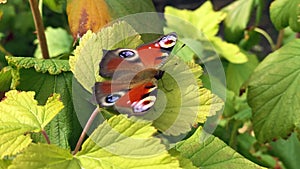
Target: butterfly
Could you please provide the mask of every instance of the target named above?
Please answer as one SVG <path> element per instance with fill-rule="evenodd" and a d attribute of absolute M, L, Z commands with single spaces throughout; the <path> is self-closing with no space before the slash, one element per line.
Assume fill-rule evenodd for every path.
<path fill-rule="evenodd" d="M 108 107 L 112 106 L 120 113 L 127 114 L 130 116 L 144 115 L 148 110 L 152 108 L 157 98 L 157 81 L 163 77 L 164 71 L 160 69 L 165 63 L 169 57 L 172 50 L 176 44 L 178 38 L 177 37 L 176 33 L 171 33 L 162 36 L 154 41 L 140 46 L 135 49 L 124 49 L 120 48 L 112 50 L 103 50 L 103 57 L 99 65 L 99 75 L 105 78 L 111 78 L 111 80 L 100 82 L 96 82 L 93 90 L 95 98 L 100 107 Z"/>

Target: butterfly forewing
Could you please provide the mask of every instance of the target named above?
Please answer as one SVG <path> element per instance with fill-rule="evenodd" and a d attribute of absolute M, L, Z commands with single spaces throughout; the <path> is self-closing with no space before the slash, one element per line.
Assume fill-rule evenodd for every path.
<path fill-rule="evenodd" d="M 157 40 L 151 43 L 145 44 L 138 47 L 137 50 L 140 58 L 145 67 L 159 68 L 162 64 L 163 65 L 168 58 L 177 41 L 177 36 L 175 33 L 171 33 L 163 36 Z"/>
<path fill-rule="evenodd" d="M 115 72 L 131 72 L 135 73 L 143 69 L 143 65 L 136 51 L 132 49 L 114 49 L 116 50 L 112 50 L 106 51 L 108 50 L 103 50 L 104 55 L 99 65 L 99 75 L 103 77 L 110 78 L 112 77 Z M 131 52 L 131 55 L 127 54 Z M 129 57 L 124 57 L 127 56 Z"/>

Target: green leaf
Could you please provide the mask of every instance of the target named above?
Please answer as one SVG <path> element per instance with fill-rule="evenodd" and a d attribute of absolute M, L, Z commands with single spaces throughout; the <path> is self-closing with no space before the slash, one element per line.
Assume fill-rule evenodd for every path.
<path fill-rule="evenodd" d="M 61 55 L 70 53 L 71 52 L 73 40 L 71 35 L 69 35 L 67 31 L 61 28 L 57 28 L 47 27 L 45 31 L 46 38 L 49 52 L 50 57 L 52 58 L 57 57 Z M 37 39 L 33 42 L 38 45 L 34 54 L 35 57 L 41 59 L 43 58 L 41 51 L 41 50 L 38 39 Z"/>
<path fill-rule="evenodd" d="M 283 45 L 284 45 L 295 39 L 297 33 L 292 31 L 290 27 L 286 27 L 284 30 Z"/>
<path fill-rule="evenodd" d="M 227 15 L 224 21 L 225 28 L 224 31 L 225 39 L 229 40 L 231 42 L 238 42 L 243 36 L 244 30 L 245 30 L 250 19 L 251 13 L 254 7 L 255 3 L 256 0 L 237 0 L 229 5 L 222 10 L 227 13 Z"/>
<path fill-rule="evenodd" d="M 0 91 L 8 91 L 10 88 L 12 80 L 12 71 L 11 73 L 12 69 L 9 67 L 4 67 L 0 72 Z"/>
<path fill-rule="evenodd" d="M 152 0 L 132 0 L 128 1 L 120 0 L 104 0 L 109 9 L 109 13 L 114 20 L 119 19 L 126 22 L 132 27 L 134 28 L 136 32 L 139 32 L 139 34 L 145 34 L 143 35 L 142 36 L 142 40 L 146 42 L 153 40 L 153 34 L 157 36 L 158 38 L 157 34 L 162 34 L 163 32 L 164 21 L 162 20 L 160 16 L 162 13 L 158 14 Z"/>
<path fill-rule="evenodd" d="M 221 11 L 217 12 L 213 10 L 212 2 L 208 1 L 207 1 L 197 9 L 193 11 L 187 10 L 182 10 L 171 7 L 166 7 L 165 10 L 165 14 L 168 15 L 173 16 L 171 17 L 166 16 L 168 23 L 169 28 L 174 23 L 169 22 L 167 18 L 171 19 L 175 16 L 181 18 L 177 20 L 182 20 L 186 21 L 190 23 L 195 27 L 201 30 L 206 36 L 211 37 L 216 35 L 219 29 L 219 25 L 221 21 L 225 18 L 226 14 L 225 13 Z M 177 25 L 176 23 L 176 26 L 182 26 L 181 24 Z M 182 30 L 188 31 L 186 29 L 186 28 Z"/>
<path fill-rule="evenodd" d="M 269 141 L 275 138 L 285 137 L 294 130 L 297 125 L 299 125 L 300 113 L 299 114 L 300 107 L 299 103 L 300 97 L 300 92 L 299 88 L 300 78 L 299 74 L 300 68 L 299 60 L 300 52 L 300 40 L 294 40 L 266 57 L 257 67 L 250 79 L 248 95 L 248 102 L 253 111 L 253 123 L 254 131 L 258 141 L 263 142 Z"/>
<path fill-rule="evenodd" d="M 75 169 L 79 169 L 81 168 L 78 160 L 73 157 L 70 153 L 69 150 L 62 149 L 58 147 L 55 145 L 49 144 L 51 145 L 45 144 L 33 144 L 27 148 L 24 152 L 16 157 L 13 161 L 11 166 L 9 166 L 9 169 L 36 169 L 40 168 L 55 169 L 59 168 L 62 169 L 69 169 L 67 168 Z"/>
<path fill-rule="evenodd" d="M 134 30 L 131 26 L 124 22 L 118 22 L 109 27 L 103 28 L 100 32 L 96 34 L 88 32 L 83 36 L 79 45 L 74 52 L 75 56 L 70 57 L 70 63 L 72 71 L 75 77 L 82 86 L 88 91 L 92 94 L 92 88 L 96 81 L 100 81 L 101 79 L 99 76 L 99 64 L 103 54 L 102 49 L 112 49 L 120 47 L 121 48 L 134 48 L 141 44 L 140 36 Z"/>
<path fill-rule="evenodd" d="M 82 150 L 76 154 L 75 158 L 79 160 L 83 168 L 154 168 L 179 168 L 179 164 L 177 160 L 169 155 L 161 141 L 161 140 L 152 136 L 157 131 L 151 126 L 151 122 L 146 122 L 133 120 L 134 118 L 128 118 L 122 115 L 111 117 L 108 121 L 107 121 L 100 125 L 84 143 L 82 146 Z"/>
<path fill-rule="evenodd" d="M 271 142 L 270 144 L 271 148 L 270 150 L 272 155 L 273 154 L 277 157 L 279 157 L 279 160 L 283 162 L 285 167 L 291 169 L 297 169 L 300 165 L 300 152 L 298 151 L 300 148 L 300 143 L 297 137 L 296 133 L 293 133 L 291 137 L 286 140 L 280 139 L 275 142 Z"/>
<path fill-rule="evenodd" d="M 190 159 L 185 158 L 182 156 L 181 156 L 180 152 L 173 148 L 174 149 L 169 150 L 169 152 L 172 156 L 177 158 L 179 160 L 180 166 L 181 168 L 186 169 L 197 169 L 197 167 L 193 165 L 193 164 Z"/>
<path fill-rule="evenodd" d="M 257 142 L 256 138 L 250 133 L 246 132 L 238 135 L 237 136 L 237 148 L 240 153 L 246 158 L 259 165 L 271 168 L 274 168 L 276 164 L 276 162 L 273 156 L 269 154 L 265 154 L 263 149 L 261 145 L 260 149 L 255 149 L 255 147 Z"/>
<path fill-rule="evenodd" d="M 154 12 L 156 11 L 152 1 L 150 0 L 142 0 L 144 1 L 136 0 L 127 1 L 119 0 L 105 0 L 105 1 L 109 8 L 111 14 L 115 19 L 118 18 L 123 17 L 128 15 L 133 14 L 144 12 Z"/>
<path fill-rule="evenodd" d="M 195 166 L 203 168 L 211 169 L 220 168 L 228 169 L 235 168 L 242 168 L 244 169 L 263 168 L 248 160 L 236 152 L 228 146 L 221 140 L 214 136 L 202 133 L 202 129 L 200 126 L 195 133 L 191 137 L 184 141 L 182 141 L 176 144 L 176 149 L 180 152 L 182 156 L 191 160 Z M 205 139 L 206 135 L 208 138 Z"/>
<path fill-rule="evenodd" d="M 29 91 L 36 91 L 36 98 L 40 104 L 44 104 L 46 101 L 46 99 L 54 93 L 60 93 L 62 102 L 65 106 L 59 115 L 55 117 L 45 129 L 49 136 L 51 142 L 65 148 L 73 147 L 76 145 L 76 141 L 79 136 L 81 131 L 81 127 L 77 119 L 78 118 L 74 110 L 72 98 L 72 80 L 73 76 L 70 71 L 70 67 L 67 60 L 61 60 L 49 59 L 45 60 L 34 58 L 6 57 L 12 67 L 16 67 L 19 72 L 18 76 L 19 84 L 17 87 L 18 90 Z M 39 134 L 34 135 L 34 140 L 40 142 L 45 142 L 43 136 Z"/>
<path fill-rule="evenodd" d="M 67 61 L 63 60 L 47 59 L 41 59 L 26 57 L 18 57 L 6 56 L 6 59 L 10 65 L 19 69 L 22 68 L 30 68 L 32 67 L 38 72 L 46 73 L 47 72 L 52 75 L 56 75 L 61 73 L 62 72 L 70 71 L 70 67 Z"/>
<path fill-rule="evenodd" d="M 63 12 L 63 8 L 65 4 L 66 0 L 43 0 L 43 3 L 49 8 L 53 11 L 58 13 L 62 13 Z"/>
<path fill-rule="evenodd" d="M 300 32 L 300 24 L 299 20 L 300 12 L 300 0 L 277 0 L 273 2 L 272 3 L 270 7 L 270 14 L 271 20 L 275 26 L 278 30 L 282 29 L 288 26 L 294 31 L 296 32 Z"/>
<path fill-rule="evenodd" d="M 46 98 L 50 96 L 54 93 L 59 93 L 61 96 L 61 100 L 65 106 L 62 110 L 45 128 L 52 144 L 56 144 L 64 148 L 69 148 L 70 144 L 73 148 L 76 144 L 76 141 L 79 136 L 82 129 L 77 119 L 78 118 L 76 114 L 73 106 L 72 95 L 72 80 L 73 76 L 71 72 L 63 72 L 58 75 L 51 75 L 37 72 L 32 68 L 28 69 L 19 69 L 20 79 L 19 84 L 17 87 L 18 90 L 36 91 L 36 98 L 39 102 L 43 104 L 46 100 Z M 38 135 L 40 136 L 34 137 L 35 141 L 44 142 L 42 135 Z M 65 61 L 66 63 L 69 61 Z"/>
<path fill-rule="evenodd" d="M 241 64 L 228 63 L 228 65 L 226 69 L 226 84 L 228 89 L 232 91 L 237 95 L 239 95 L 240 91 L 240 90 L 242 86 L 250 76 L 258 64 L 258 60 L 255 55 L 247 54 L 248 60 L 248 62 Z"/>
<path fill-rule="evenodd" d="M 251 119 L 252 115 L 252 110 L 248 104 L 247 101 L 247 97 L 246 99 L 247 94 L 242 94 L 244 95 L 240 96 L 241 97 L 235 96 L 235 98 L 233 102 L 234 107 L 236 112 L 232 117 L 233 118 L 240 121 L 245 122 Z"/>
<path fill-rule="evenodd" d="M 63 107 L 63 103 L 59 101 L 59 95 L 55 94 L 47 100 L 45 106 L 38 106 L 37 102 L 34 98 L 35 92 L 20 92 L 13 90 L 6 93 L 6 97 L 0 104 L 0 114 L 0 136 L 1 134 L 0 143 L 0 150 L 1 158 L 7 155 L 13 155 L 17 153 L 29 145 L 31 141 L 29 134 L 24 134 L 30 132 L 39 132 L 44 129 L 47 124 L 58 114 Z"/>
<path fill-rule="evenodd" d="M 11 161 L 9 160 L 0 160 L 0 169 L 7 169 L 8 167 L 11 163 Z"/>

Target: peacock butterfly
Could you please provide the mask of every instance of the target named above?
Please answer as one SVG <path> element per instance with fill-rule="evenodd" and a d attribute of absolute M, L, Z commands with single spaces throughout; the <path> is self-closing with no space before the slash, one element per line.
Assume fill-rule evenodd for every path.
<path fill-rule="evenodd" d="M 177 41 L 177 37 L 176 33 L 171 33 L 165 35 L 154 41 L 140 46 L 135 49 L 125 49 L 103 50 L 103 57 L 99 65 L 100 68 L 99 75 L 105 78 L 111 78 L 111 80 L 100 82 L 96 82 L 93 90 L 97 103 L 102 107 L 106 107 L 113 106 L 119 112 L 130 116 L 135 115 L 143 115 L 153 106 L 156 100 L 157 92 L 157 81 L 162 78 L 164 71 L 159 69 L 165 63 Z"/>

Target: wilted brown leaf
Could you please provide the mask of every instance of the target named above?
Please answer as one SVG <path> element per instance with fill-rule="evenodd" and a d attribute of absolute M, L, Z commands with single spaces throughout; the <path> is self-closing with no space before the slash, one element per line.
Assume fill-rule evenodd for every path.
<path fill-rule="evenodd" d="M 110 21 L 111 16 L 110 16 L 106 2 L 103 0 L 68 0 L 67 6 L 68 22 L 69 20 L 70 29 L 72 33 L 74 40 L 81 37 L 87 30 L 91 30 L 94 32 L 98 31 L 98 30 Z"/>

